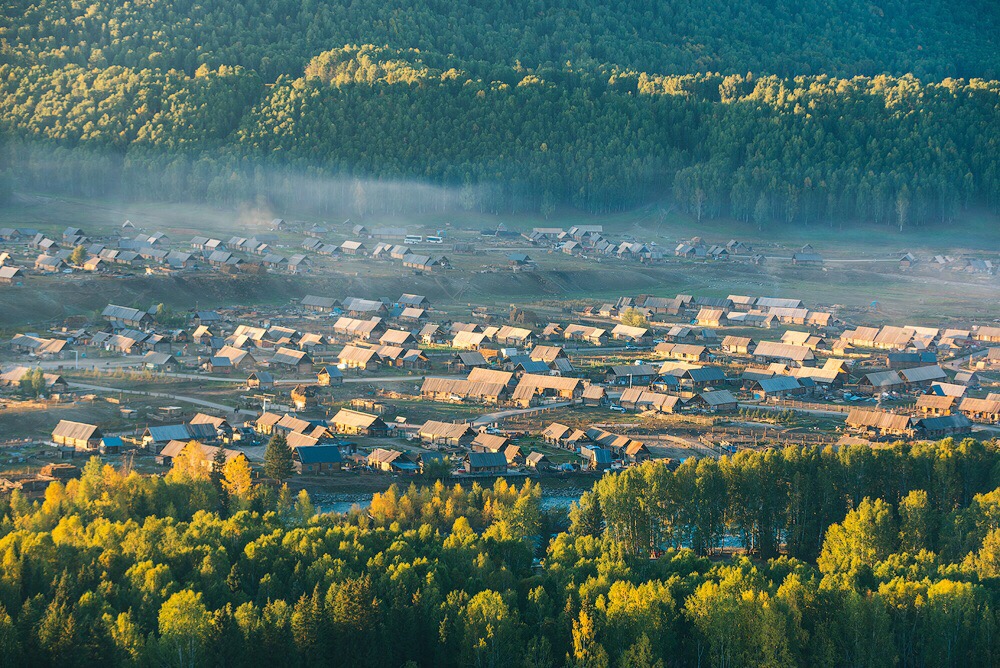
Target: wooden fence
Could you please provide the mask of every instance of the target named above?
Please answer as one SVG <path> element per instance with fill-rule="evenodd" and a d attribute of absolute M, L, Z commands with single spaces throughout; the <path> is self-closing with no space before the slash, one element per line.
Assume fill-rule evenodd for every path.
<path fill-rule="evenodd" d="M 769 405 L 783 408 L 798 409 L 816 410 L 842 413 L 847 414 L 853 406 L 841 404 L 829 404 L 789 399 L 778 399 Z"/>

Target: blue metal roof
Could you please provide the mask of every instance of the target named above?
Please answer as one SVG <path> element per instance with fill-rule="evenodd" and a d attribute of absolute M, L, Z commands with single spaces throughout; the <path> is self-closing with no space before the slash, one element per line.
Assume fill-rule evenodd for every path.
<path fill-rule="evenodd" d="M 300 461 L 304 464 L 329 463 L 338 463 L 342 462 L 341 452 L 337 446 L 329 445 L 315 445 L 313 446 L 301 446 L 294 449 Z"/>

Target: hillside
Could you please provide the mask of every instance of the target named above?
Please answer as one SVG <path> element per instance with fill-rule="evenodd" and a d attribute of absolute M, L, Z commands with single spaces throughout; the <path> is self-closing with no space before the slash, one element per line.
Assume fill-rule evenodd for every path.
<path fill-rule="evenodd" d="M 956 221 L 971 207 L 1000 205 L 1000 165 L 995 128 L 1000 126 L 1000 21 L 996 5 L 978 0 L 959 9 L 948 3 L 839 3 L 633 2 L 612 7 L 590 3 L 442 4 L 353 3 L 347 7 L 303 1 L 232 5 L 211 0 L 203 3 L 40 3 L 16 5 L 0 34 L 0 128 L 8 136 L 7 159 L 20 166 L 14 187 L 94 195 L 154 196 L 228 203 L 264 198 L 283 206 L 278 190 L 303 175 L 356 177 L 350 204 L 359 216 L 380 205 L 367 198 L 363 180 L 415 180 L 462 189 L 461 207 L 493 212 L 550 211 L 563 204 L 591 212 L 620 211 L 665 198 L 696 218 L 732 217 L 763 227 L 773 222 L 872 221 L 895 227 Z"/>
<path fill-rule="evenodd" d="M 786 76 L 820 74 L 842 76 L 909 73 L 927 78 L 1000 76 L 999 24 L 996 4 L 988 0 L 907 2 L 903 0 L 667 0 L 625 0 L 613 3 L 594 0 L 473 0 L 456 4 L 434 0 L 323 2 L 312 0 L 252 0 L 236 3 L 219 0 L 123 3 L 104 0 L 82 3 L 65 0 L 15 0 L 7 5 L 3 55 L 9 62 L 176 69 L 192 74 L 201 64 L 239 66 L 256 71 L 268 83 L 283 75 L 298 75 L 310 58 L 336 45 L 370 43 L 450 55 L 474 65 L 478 76 L 486 76 L 495 67 L 600 63 L 640 70 L 683 74 L 709 71 L 727 74 L 754 71 Z"/>

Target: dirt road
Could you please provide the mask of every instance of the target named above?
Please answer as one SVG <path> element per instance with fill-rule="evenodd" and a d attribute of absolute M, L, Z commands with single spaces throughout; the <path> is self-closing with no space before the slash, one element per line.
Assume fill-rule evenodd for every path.
<path fill-rule="evenodd" d="M 69 382 L 69 387 L 95 392 L 105 392 L 145 396 L 168 399 L 174 401 L 205 407 L 231 414 L 237 414 L 236 408 L 194 397 L 164 393 L 130 390 L 78 382 Z M 245 415 L 256 415 L 257 411 L 238 411 Z"/>

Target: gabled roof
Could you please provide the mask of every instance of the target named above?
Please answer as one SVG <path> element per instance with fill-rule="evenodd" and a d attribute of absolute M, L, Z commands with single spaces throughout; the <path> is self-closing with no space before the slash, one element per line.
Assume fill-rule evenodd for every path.
<path fill-rule="evenodd" d="M 357 346 L 347 345 L 337 355 L 338 359 L 342 362 L 364 363 L 366 365 L 374 360 L 378 359 L 377 353 L 374 349 L 355 347 Z"/>
<path fill-rule="evenodd" d="M 543 437 L 554 439 L 560 439 L 572 432 L 571 428 L 560 423 L 551 423 L 542 433 Z"/>
<path fill-rule="evenodd" d="M 403 293 L 397 301 L 398 304 L 406 306 L 424 306 L 429 303 L 425 296 L 406 293 Z"/>
<path fill-rule="evenodd" d="M 612 330 L 612 336 L 622 336 L 632 338 L 642 338 L 648 335 L 648 328 L 635 327 L 622 324 L 617 324 Z"/>
<path fill-rule="evenodd" d="M 52 433 L 52 437 L 59 437 L 77 440 L 88 440 L 101 437 L 101 433 L 97 425 L 66 420 L 60 420 Z"/>
<path fill-rule="evenodd" d="M 530 359 L 548 363 L 554 362 L 557 358 L 566 356 L 564 349 L 560 346 L 536 345 L 531 351 L 529 355 Z"/>
<path fill-rule="evenodd" d="M 507 437 L 482 432 L 477 435 L 470 445 L 473 447 L 478 447 L 491 452 L 499 452 L 508 446 L 510 442 Z"/>
<path fill-rule="evenodd" d="M 428 437 L 434 439 L 442 438 L 447 439 L 461 439 L 471 432 L 469 425 L 465 423 L 451 423 L 429 420 L 419 428 L 419 433 L 421 437 Z"/>
<path fill-rule="evenodd" d="M 138 321 L 149 318 L 149 314 L 145 311 L 133 308 L 108 304 L 102 312 L 102 316 L 122 320 Z"/>
<path fill-rule="evenodd" d="M 689 368 L 683 372 L 682 376 L 696 382 L 720 382 L 725 380 L 725 372 L 720 367 L 705 366 L 707 367 Z"/>
<path fill-rule="evenodd" d="M 414 337 L 410 332 L 402 330 L 389 329 L 379 339 L 380 343 L 388 345 L 404 345 L 413 341 Z"/>
<path fill-rule="evenodd" d="M 716 406 L 736 403 L 736 398 L 727 390 L 718 390 L 716 391 L 704 392 L 699 395 L 705 402 L 708 406 Z"/>
<path fill-rule="evenodd" d="M 348 409 L 341 409 L 330 422 L 336 425 L 344 425 L 359 428 L 369 428 L 383 421 L 378 416 Z"/>
<path fill-rule="evenodd" d="M 510 383 L 514 377 L 514 373 L 510 372 L 481 368 L 473 368 L 470 372 L 467 379 L 471 382 L 475 382 L 496 383 L 506 385 Z"/>
<path fill-rule="evenodd" d="M 881 387 L 890 387 L 904 384 L 903 380 L 897 371 L 891 370 L 868 373 L 864 377 L 870 385 L 876 388 Z"/>
<path fill-rule="evenodd" d="M 914 417 L 892 413 L 886 411 L 852 408 L 846 420 L 847 425 L 853 427 L 863 427 L 877 429 L 907 430 L 913 425 Z"/>
<path fill-rule="evenodd" d="M 915 407 L 922 408 L 928 408 L 940 410 L 947 410 L 952 408 L 958 398 L 951 396 L 941 396 L 933 394 L 926 394 L 918 397 Z"/>
<path fill-rule="evenodd" d="M 336 299 L 331 297 L 325 297 L 313 295 L 306 295 L 300 302 L 301 306 L 324 308 L 333 308 L 341 303 Z"/>
<path fill-rule="evenodd" d="M 761 297 L 756 300 L 755 307 L 764 309 L 773 308 L 802 308 L 802 301 L 798 299 L 777 298 L 769 297 Z"/>
<path fill-rule="evenodd" d="M 811 360 L 815 358 L 813 351 L 808 347 L 777 342 L 769 341 L 761 341 L 757 345 L 753 354 L 758 357 L 768 357 L 801 361 Z"/>
<path fill-rule="evenodd" d="M 294 454 L 299 461 L 304 464 L 339 463 L 343 461 L 340 450 L 337 446 L 331 445 L 315 445 L 306 447 L 297 447 L 293 448 Z"/>
<path fill-rule="evenodd" d="M 311 363 L 311 357 L 305 352 L 283 347 L 278 349 L 270 361 L 271 364 L 277 364 L 295 366 L 304 363 Z"/>
<path fill-rule="evenodd" d="M 471 468 L 505 468 L 507 465 L 507 459 L 504 453 L 500 452 L 471 452 L 466 455 Z"/>
<path fill-rule="evenodd" d="M 928 417 L 922 418 L 917 421 L 918 426 L 929 432 L 948 430 L 960 431 L 965 430 L 971 430 L 971 423 L 965 415 L 959 414 L 954 414 L 948 416 Z"/>
<path fill-rule="evenodd" d="M 255 379 L 261 383 L 268 384 L 273 384 L 274 378 L 271 373 L 264 371 L 256 371 L 251 373 L 248 377 L 248 379 Z"/>
<path fill-rule="evenodd" d="M 900 370 L 900 374 L 908 383 L 923 382 L 945 379 L 946 375 L 944 371 L 940 366 L 934 365 L 926 366 Z"/>
<path fill-rule="evenodd" d="M 453 347 L 474 346 L 479 346 L 487 339 L 486 334 L 481 332 L 476 332 L 460 331 L 455 334 L 453 341 Z"/>
<path fill-rule="evenodd" d="M 456 356 L 463 365 L 472 367 L 479 366 L 485 366 L 487 363 L 485 358 L 480 351 L 463 351 L 456 354 Z"/>
<path fill-rule="evenodd" d="M 788 391 L 798 389 L 802 387 L 797 378 L 789 376 L 779 376 L 758 380 L 757 384 L 763 392 L 771 393 Z"/>
<path fill-rule="evenodd" d="M 380 301 L 352 297 L 348 297 L 343 300 L 342 306 L 343 310 L 353 312 L 375 313 L 385 309 L 385 305 Z"/>

